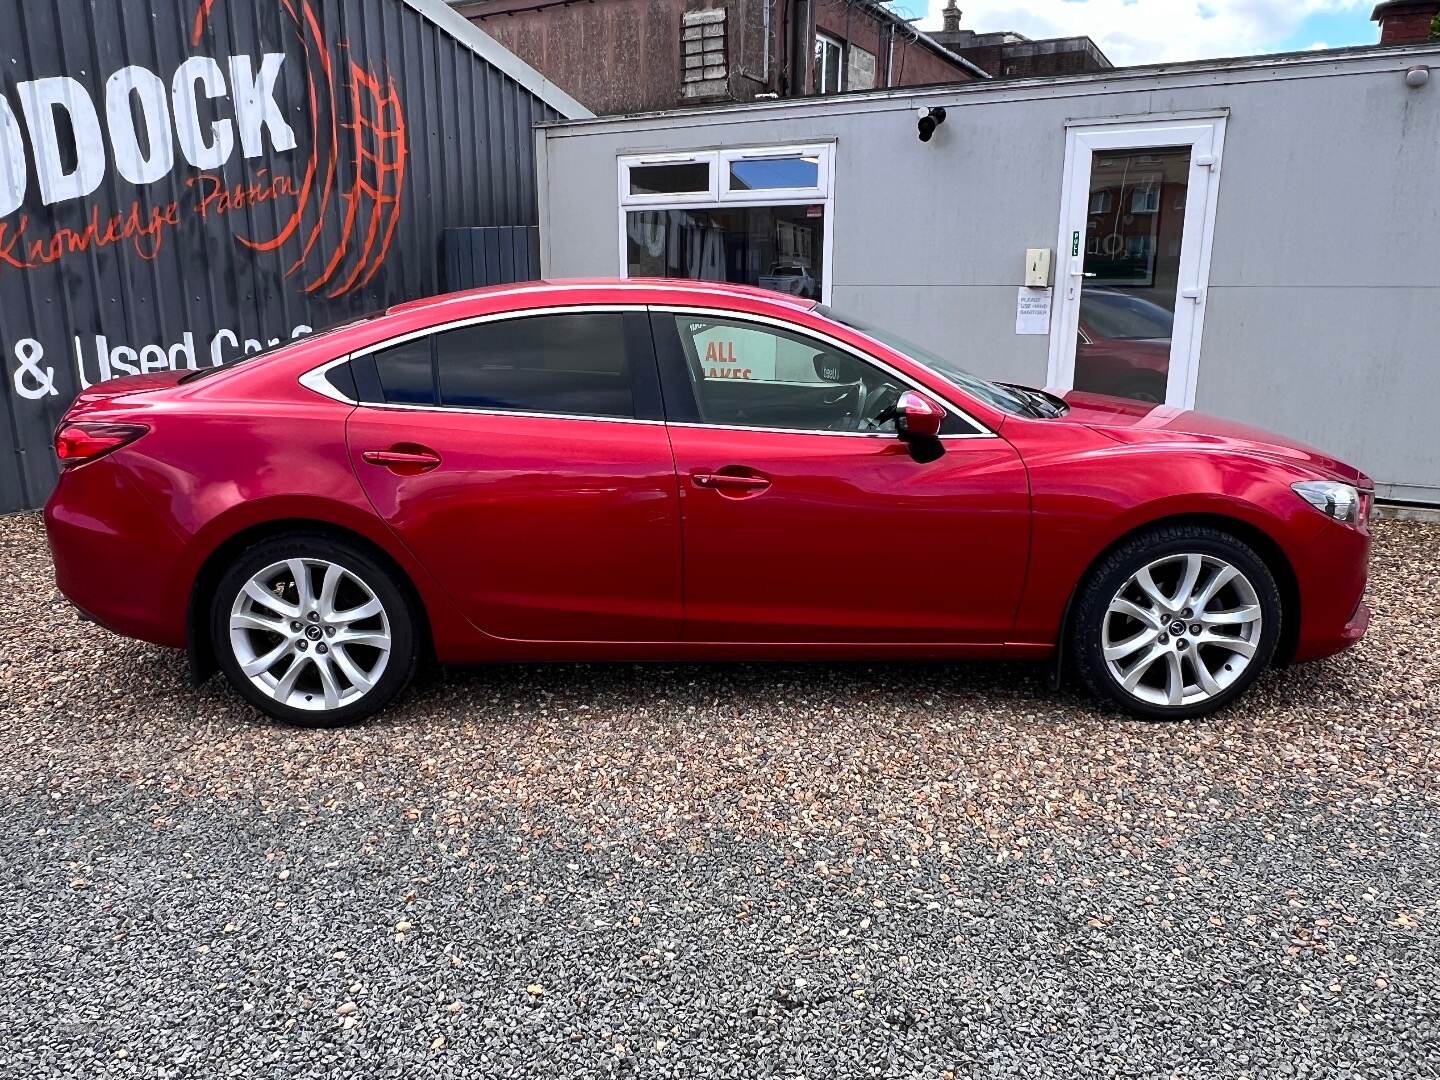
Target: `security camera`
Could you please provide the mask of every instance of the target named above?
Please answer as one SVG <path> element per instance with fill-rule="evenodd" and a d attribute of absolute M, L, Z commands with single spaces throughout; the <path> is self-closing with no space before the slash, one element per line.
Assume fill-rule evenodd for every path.
<path fill-rule="evenodd" d="M 920 141 L 929 143 L 938 126 L 946 120 L 946 110 L 942 107 L 929 108 L 921 107 L 917 109 L 918 115 L 918 133 Z"/>

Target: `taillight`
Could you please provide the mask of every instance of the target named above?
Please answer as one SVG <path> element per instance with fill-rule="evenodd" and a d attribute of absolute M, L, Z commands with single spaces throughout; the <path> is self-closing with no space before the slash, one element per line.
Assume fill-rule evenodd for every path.
<path fill-rule="evenodd" d="M 133 442 L 149 430 L 146 426 L 137 424 L 116 424 L 69 422 L 61 425 L 55 436 L 55 451 L 62 467 L 70 467 L 91 461 Z"/>

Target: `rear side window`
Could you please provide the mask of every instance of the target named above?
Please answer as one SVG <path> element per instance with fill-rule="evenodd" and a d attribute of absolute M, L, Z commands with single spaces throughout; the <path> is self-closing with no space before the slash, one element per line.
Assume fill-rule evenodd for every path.
<path fill-rule="evenodd" d="M 440 401 L 445 406 L 591 416 L 631 418 L 637 415 L 633 377 L 627 350 L 624 315 L 617 312 L 590 313 L 576 312 L 500 320 L 456 329 L 437 335 L 436 344 Z"/>
<path fill-rule="evenodd" d="M 432 338 L 422 337 L 374 353 L 373 358 L 383 400 L 388 403 L 433 405 L 435 401 L 432 362 Z"/>

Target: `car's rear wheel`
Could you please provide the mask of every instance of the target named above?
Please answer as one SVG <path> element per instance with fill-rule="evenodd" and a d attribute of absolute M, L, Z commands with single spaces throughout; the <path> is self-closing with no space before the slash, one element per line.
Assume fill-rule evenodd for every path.
<path fill-rule="evenodd" d="M 1279 636 L 1282 614 L 1280 595 L 1270 569 L 1253 549 L 1229 533 L 1203 526 L 1161 527 L 1127 542 L 1105 559 L 1082 586 L 1072 626 L 1071 644 L 1080 674 L 1093 692 L 1138 715 L 1158 719 L 1182 719 L 1214 712 L 1244 693 L 1271 661 Z"/>
<path fill-rule="evenodd" d="M 351 723 L 378 712 L 397 696 L 414 675 L 418 652 L 414 613 L 393 572 L 361 550 L 329 537 L 296 535 L 267 540 L 243 551 L 218 582 L 211 608 L 212 641 L 219 664 L 233 686 L 254 705 L 278 720 L 315 726 Z"/>

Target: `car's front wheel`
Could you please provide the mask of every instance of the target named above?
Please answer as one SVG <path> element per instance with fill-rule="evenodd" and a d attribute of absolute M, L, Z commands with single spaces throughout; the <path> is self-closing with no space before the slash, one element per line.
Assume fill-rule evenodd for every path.
<path fill-rule="evenodd" d="M 215 590 L 211 614 L 212 639 L 219 664 L 233 686 L 253 704 L 276 719 L 310 725 L 333 725 L 356 721 L 379 711 L 399 694 L 414 674 L 418 651 L 414 613 L 393 573 L 362 550 L 330 537 L 296 535 L 267 540 L 245 550 L 224 573 Z"/>
<path fill-rule="evenodd" d="M 1147 719 L 1179 719 L 1202 715 L 1220 708 L 1242 694 L 1271 662 L 1283 618 L 1280 595 L 1272 573 L 1254 549 L 1228 533 L 1201 525 L 1157 528 L 1122 545 L 1100 564 L 1081 588 L 1073 621 L 1071 645 L 1078 669 L 1092 691 Z"/>

